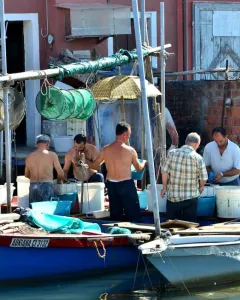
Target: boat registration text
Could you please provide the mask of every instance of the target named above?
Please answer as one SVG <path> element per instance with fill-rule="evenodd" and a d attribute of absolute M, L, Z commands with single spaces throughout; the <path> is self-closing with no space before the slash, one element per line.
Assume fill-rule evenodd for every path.
<path fill-rule="evenodd" d="M 31 248 L 29 247 L 36 248 L 47 248 L 49 244 L 50 239 L 27 239 L 17 238 L 13 238 L 11 242 L 10 247 L 22 247 Z"/>

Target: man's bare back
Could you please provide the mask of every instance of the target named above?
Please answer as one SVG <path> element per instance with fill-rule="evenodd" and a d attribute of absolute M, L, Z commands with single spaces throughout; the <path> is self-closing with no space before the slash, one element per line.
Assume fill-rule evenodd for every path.
<path fill-rule="evenodd" d="M 30 154 L 26 159 L 26 161 L 25 176 L 29 178 L 31 183 L 32 182 L 52 182 L 53 180 L 53 168 L 55 168 L 58 174 L 58 175 L 62 173 L 63 176 L 63 172 L 57 156 L 56 153 L 49 151 L 45 149 L 41 150 L 37 149 L 37 150 Z"/>
<path fill-rule="evenodd" d="M 115 142 L 103 148 L 103 152 L 104 160 L 106 165 L 107 173 L 107 178 L 108 180 L 112 180 L 121 181 L 131 179 L 131 165 L 133 161 L 133 158 L 135 150 L 131 147 L 120 141 L 115 141 Z"/>
<path fill-rule="evenodd" d="M 124 142 L 117 140 L 111 144 L 104 147 L 101 151 L 98 158 L 92 165 L 92 167 L 96 167 L 103 162 L 105 162 L 107 171 L 107 179 L 111 181 L 122 181 L 131 179 L 131 165 L 133 164 L 137 171 L 141 171 L 145 166 L 145 161 L 142 163 L 139 162 L 135 149 L 125 144 Z"/>

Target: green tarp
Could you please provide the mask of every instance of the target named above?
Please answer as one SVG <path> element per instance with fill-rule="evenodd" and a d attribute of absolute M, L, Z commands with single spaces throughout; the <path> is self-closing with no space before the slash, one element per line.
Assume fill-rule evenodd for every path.
<path fill-rule="evenodd" d="M 79 219 L 70 217 L 59 216 L 57 215 L 46 214 L 40 213 L 32 210 L 30 211 L 29 211 L 27 219 L 28 223 L 32 223 L 50 233 L 63 233 L 80 234 L 83 230 L 90 231 L 94 231 L 101 232 L 100 226 L 96 223 L 84 222 Z"/>

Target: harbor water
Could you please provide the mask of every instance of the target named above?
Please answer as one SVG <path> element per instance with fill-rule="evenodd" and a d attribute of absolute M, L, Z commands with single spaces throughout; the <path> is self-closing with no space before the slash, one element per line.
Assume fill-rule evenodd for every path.
<path fill-rule="evenodd" d="M 182 290 L 177 290 L 173 288 L 160 288 L 161 276 L 152 269 L 148 267 L 148 271 L 144 270 L 139 270 L 136 275 L 136 270 L 129 270 L 117 271 L 102 275 L 97 275 L 85 278 L 83 274 L 78 278 L 43 280 L 41 282 L 5 285 L 0 287 L 0 298 L 4 300 L 79 300 L 102 300 L 113 299 L 146 300 L 169 299 L 240 299 L 240 283 L 219 285 L 217 284 L 213 286 L 198 290 L 187 290 L 187 288 Z"/>

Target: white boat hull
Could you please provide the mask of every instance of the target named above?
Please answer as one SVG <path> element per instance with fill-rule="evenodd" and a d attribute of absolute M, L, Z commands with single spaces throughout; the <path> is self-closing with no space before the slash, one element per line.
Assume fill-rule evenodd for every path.
<path fill-rule="evenodd" d="M 161 251 L 154 250 L 148 251 L 142 251 L 151 263 L 172 285 L 183 288 L 184 284 L 188 287 L 197 287 L 205 285 L 216 284 L 222 282 L 239 280 L 240 276 L 240 241 L 231 241 L 231 242 L 187 244 L 173 245 L 168 245 L 165 250 L 163 246 Z"/>

